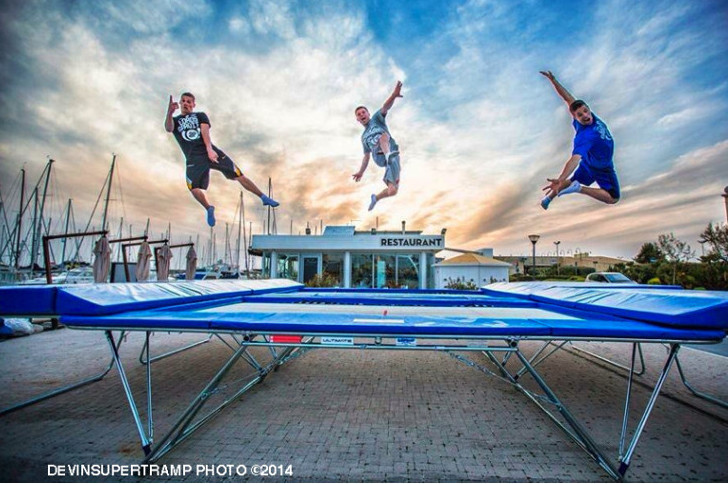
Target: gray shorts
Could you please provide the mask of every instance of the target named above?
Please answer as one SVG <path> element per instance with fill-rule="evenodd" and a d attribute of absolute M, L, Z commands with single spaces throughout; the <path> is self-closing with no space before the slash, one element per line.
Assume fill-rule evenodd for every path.
<path fill-rule="evenodd" d="M 386 168 L 383 180 L 385 184 L 391 183 L 398 187 L 400 180 L 400 170 L 401 172 L 400 158 L 399 153 L 391 158 L 389 165 L 387 165 L 383 154 L 377 154 L 373 156 L 374 161 L 378 166 Z"/>

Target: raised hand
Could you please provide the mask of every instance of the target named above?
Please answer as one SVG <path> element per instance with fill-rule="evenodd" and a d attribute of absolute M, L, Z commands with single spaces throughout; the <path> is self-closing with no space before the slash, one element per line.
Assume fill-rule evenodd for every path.
<path fill-rule="evenodd" d="M 397 81 L 393 93 L 394 97 L 403 97 L 401 94 L 402 83 L 401 81 Z"/>
<path fill-rule="evenodd" d="M 552 81 L 556 78 L 555 77 L 551 71 L 539 71 L 540 73 L 541 74 L 547 78 Z"/>
<path fill-rule="evenodd" d="M 170 113 L 174 113 L 178 108 L 179 110 L 179 105 L 175 100 L 174 102 L 173 97 L 171 94 L 169 97 L 168 112 Z"/>

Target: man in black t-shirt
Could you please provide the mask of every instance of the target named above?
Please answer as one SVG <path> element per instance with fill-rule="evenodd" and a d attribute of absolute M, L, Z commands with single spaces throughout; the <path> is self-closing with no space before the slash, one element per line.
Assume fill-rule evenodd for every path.
<path fill-rule="evenodd" d="M 165 128 L 167 132 L 173 133 L 186 159 L 186 176 L 187 186 L 193 196 L 207 211 L 207 222 L 211 227 L 215 225 L 214 207 L 208 202 L 205 190 L 209 187 L 209 169 L 219 170 L 227 179 L 238 181 L 244 188 L 260 197 L 264 205 L 275 207 L 280 203 L 263 194 L 253 181 L 246 177 L 230 158 L 221 150 L 212 144 L 210 136 L 210 122 L 208 116 L 203 112 L 194 112 L 195 104 L 195 98 L 193 94 L 186 92 L 181 95 L 179 103 L 174 101 L 170 94 L 168 109 L 165 122 Z M 181 108 L 181 115 L 173 117 L 174 112 Z"/>

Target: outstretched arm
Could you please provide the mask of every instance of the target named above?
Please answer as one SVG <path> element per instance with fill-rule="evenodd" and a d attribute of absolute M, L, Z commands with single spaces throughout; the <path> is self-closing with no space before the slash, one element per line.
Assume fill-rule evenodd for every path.
<path fill-rule="evenodd" d="M 387 99 L 383 105 L 380 111 L 382 115 L 386 115 L 389 109 L 391 109 L 394 103 L 395 99 L 399 97 L 403 97 L 400 92 L 401 90 L 402 82 L 398 80 L 393 91 Z"/>
<path fill-rule="evenodd" d="M 353 174 L 352 177 L 353 178 L 355 182 L 359 182 L 367 168 L 370 158 L 370 153 L 368 152 L 364 154 L 362 162 L 360 169 L 357 173 Z"/>
<path fill-rule="evenodd" d="M 561 172 L 557 178 L 549 178 L 546 180 L 550 183 L 543 187 L 543 190 L 550 190 L 554 197 L 561 190 L 561 186 L 576 168 L 581 160 L 581 156 L 577 154 L 573 154 L 566 162 Z"/>
<path fill-rule="evenodd" d="M 551 71 L 539 71 L 542 75 L 549 79 L 556 91 L 559 95 L 569 106 L 576 100 L 572 94 L 568 90 L 562 86 L 552 73 Z"/>
<path fill-rule="evenodd" d="M 172 95 L 169 96 L 169 101 L 167 113 L 165 120 L 165 128 L 167 132 L 171 133 L 174 129 L 174 125 L 173 114 L 179 107 L 178 103 L 174 101 Z"/>

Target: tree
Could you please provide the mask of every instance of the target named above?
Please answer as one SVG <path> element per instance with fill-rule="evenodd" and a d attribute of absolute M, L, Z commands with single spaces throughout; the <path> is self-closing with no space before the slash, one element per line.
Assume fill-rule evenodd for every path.
<path fill-rule="evenodd" d="M 711 222 L 701 235 L 701 243 L 708 243 L 710 248 L 707 254 L 700 258 L 704 268 L 703 273 L 704 285 L 709 288 L 718 289 L 728 289 L 728 224 L 714 226 Z"/>
<path fill-rule="evenodd" d="M 672 284 L 676 284 L 676 279 L 678 267 L 684 262 L 695 256 L 695 254 L 690 245 L 676 238 L 672 232 L 669 234 L 660 234 L 658 237 L 658 248 L 664 255 L 665 260 L 671 264 L 672 268 Z"/>
<path fill-rule="evenodd" d="M 635 256 L 634 261 L 638 263 L 644 264 L 648 264 L 658 262 L 664 260 L 664 254 L 660 249 L 657 244 L 650 242 L 645 242 L 641 247 L 639 253 Z"/>
<path fill-rule="evenodd" d="M 710 222 L 708 226 L 701 235 L 701 242 L 707 242 L 710 246 L 710 250 L 708 256 L 728 264 L 728 224 L 720 225 L 716 224 L 714 227 Z"/>

